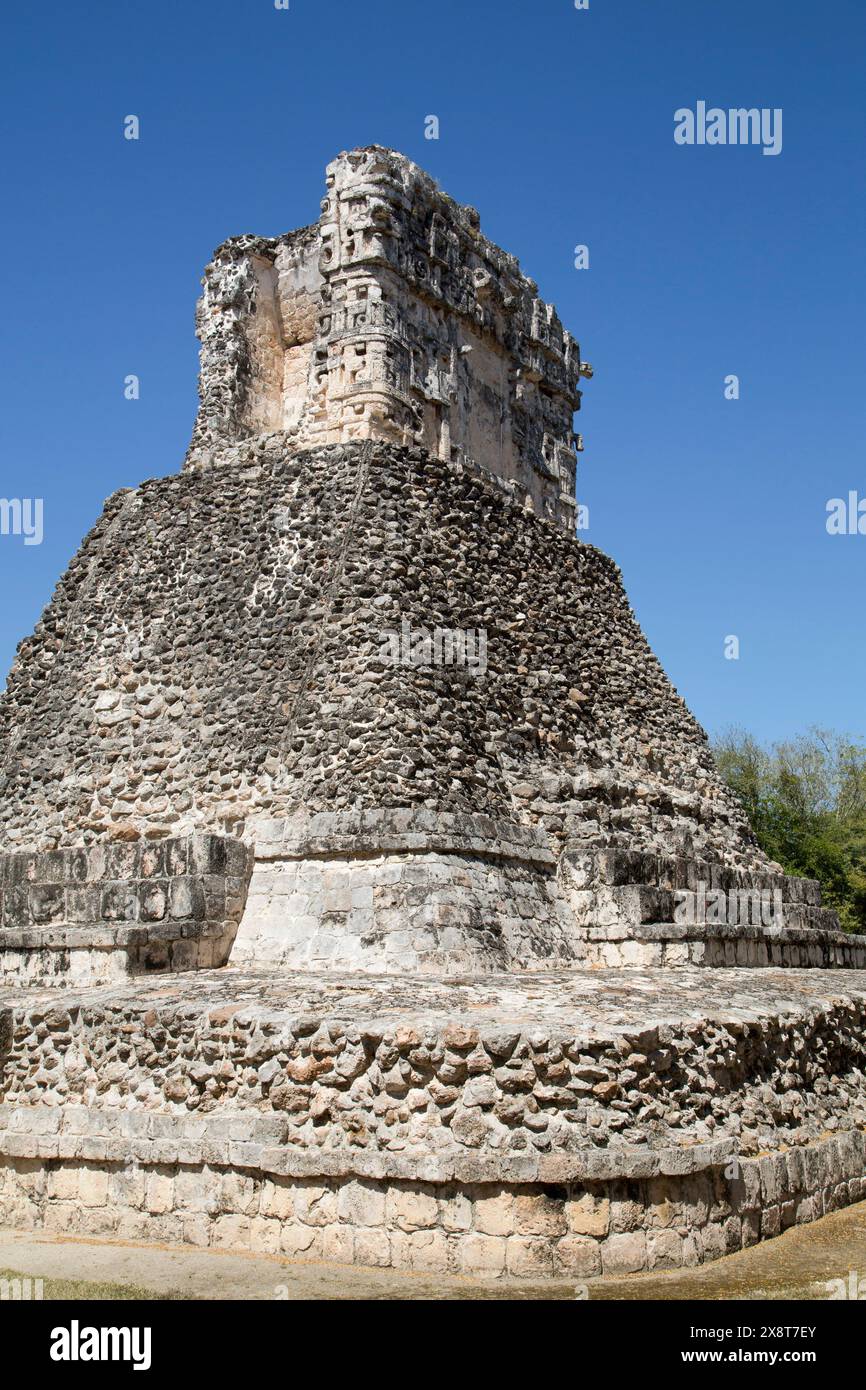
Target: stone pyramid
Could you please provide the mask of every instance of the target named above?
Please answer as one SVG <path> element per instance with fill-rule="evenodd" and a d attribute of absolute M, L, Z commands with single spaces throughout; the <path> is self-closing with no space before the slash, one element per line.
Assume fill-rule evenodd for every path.
<path fill-rule="evenodd" d="M 21 891 L 9 894 L 5 922 L 9 948 L 25 938 L 67 956 L 64 939 L 105 943 L 106 925 L 145 924 L 152 968 L 171 964 L 156 924 L 122 886 L 139 874 L 135 848 L 200 832 L 239 839 L 255 859 L 248 900 L 235 871 L 229 917 L 242 915 L 234 959 L 297 967 L 466 971 L 630 962 L 773 959 L 772 914 L 683 927 L 676 912 L 702 882 L 714 891 L 777 894 L 788 929 L 775 951 L 791 962 L 851 962 L 851 950 L 813 885 L 786 879 L 759 852 L 739 806 L 716 772 L 704 736 L 643 639 L 612 560 L 575 536 L 575 411 L 590 367 L 516 260 L 482 237 L 477 212 L 452 202 L 414 163 L 379 147 L 342 154 L 329 168 L 319 223 L 275 239 L 240 236 L 219 247 L 206 271 L 198 316 L 201 407 L 184 470 L 111 497 L 30 640 L 23 642 L 0 709 L 0 825 L 13 888 L 26 851 L 53 850 L 54 891 L 20 907 Z M 63 891 L 77 880 L 66 851 L 121 854 L 109 903 L 69 903 Z M 215 933 L 227 950 L 231 926 Z"/>
<path fill-rule="evenodd" d="M 112 496 L 31 636 L 21 644 L 0 709 L 0 1220 L 7 1224 L 466 1275 L 582 1279 L 707 1261 L 866 1195 L 866 989 L 866 939 L 842 933 L 814 883 L 788 877 L 766 860 L 710 756 L 706 738 L 647 647 L 612 560 L 579 538 L 572 423 L 590 367 L 515 260 L 481 236 L 477 212 L 456 204 L 407 158 L 377 147 L 342 154 L 330 167 L 319 223 L 279 238 L 236 237 L 214 253 L 200 305 L 201 407 L 184 469 Z"/>

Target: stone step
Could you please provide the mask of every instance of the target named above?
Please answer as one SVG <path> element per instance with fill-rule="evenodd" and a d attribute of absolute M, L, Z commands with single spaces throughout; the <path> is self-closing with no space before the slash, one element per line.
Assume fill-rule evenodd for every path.
<path fill-rule="evenodd" d="M 683 925 L 703 924 L 712 925 L 777 927 L 832 931 L 839 930 L 838 918 L 832 910 L 811 902 L 786 898 L 782 887 L 769 888 L 703 889 L 699 890 L 663 888 L 640 883 L 631 883 L 614 886 L 602 883 L 583 888 L 572 887 L 566 880 L 568 900 L 579 924 L 602 932 L 609 927 L 671 922 Z"/>
<path fill-rule="evenodd" d="M 784 902 L 820 906 L 821 890 L 817 881 L 779 873 L 771 869 L 750 869 L 728 866 L 711 861 L 680 856 L 667 856 L 638 850 L 614 849 L 589 850 L 579 845 L 567 844 L 562 855 L 563 867 L 575 887 L 589 887 L 595 884 L 617 887 L 638 885 L 671 890 L 679 889 L 697 892 L 702 883 L 709 889 L 731 892 L 746 890 L 780 891 Z"/>
<path fill-rule="evenodd" d="M 866 970 L 866 937 L 817 927 L 793 927 L 773 928 L 703 924 L 688 926 L 673 921 L 626 926 L 611 926 L 600 930 L 586 927 L 581 931 L 583 962 L 591 967 L 681 968 L 690 966 L 750 969 L 765 967 Z"/>
<path fill-rule="evenodd" d="M 239 840 L 206 832 L 151 841 L 126 841 L 67 847 L 50 851 L 19 851 L 0 853 L 0 984 L 35 986 L 83 986 L 141 972 L 182 971 L 223 965 L 227 960 L 245 907 L 254 852 Z"/>

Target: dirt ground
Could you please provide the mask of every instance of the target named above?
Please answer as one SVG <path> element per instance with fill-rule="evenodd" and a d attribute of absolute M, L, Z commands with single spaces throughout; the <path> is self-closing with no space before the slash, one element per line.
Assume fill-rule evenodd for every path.
<path fill-rule="evenodd" d="M 45 1299 L 318 1300 L 574 1300 L 789 1299 L 812 1300 L 859 1296 L 866 1301 L 866 1203 L 859 1203 L 813 1224 L 793 1229 L 777 1238 L 699 1269 L 595 1280 L 581 1286 L 570 1282 L 489 1282 L 454 1276 L 434 1276 L 358 1267 L 303 1263 L 279 1257 L 0 1230 L 0 1294 L 6 1279 L 42 1280 Z"/>

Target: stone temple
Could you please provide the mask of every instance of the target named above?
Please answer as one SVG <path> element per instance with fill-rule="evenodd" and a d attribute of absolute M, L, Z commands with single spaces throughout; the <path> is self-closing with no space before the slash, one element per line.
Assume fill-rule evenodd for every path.
<path fill-rule="evenodd" d="M 866 939 L 844 934 L 814 882 L 790 878 L 761 853 L 739 804 L 715 770 L 705 736 L 647 647 L 611 559 L 575 537 L 575 414 L 592 368 L 516 260 L 484 238 L 475 209 L 458 205 L 405 157 L 375 146 L 341 155 L 330 165 L 318 222 L 280 237 L 239 236 L 219 247 L 205 273 L 197 323 L 201 346 L 200 410 L 183 469 L 112 495 L 17 658 L 0 705 L 0 1218 L 6 1225 L 233 1248 L 444 1273 L 571 1278 L 701 1263 L 866 1195 Z"/>

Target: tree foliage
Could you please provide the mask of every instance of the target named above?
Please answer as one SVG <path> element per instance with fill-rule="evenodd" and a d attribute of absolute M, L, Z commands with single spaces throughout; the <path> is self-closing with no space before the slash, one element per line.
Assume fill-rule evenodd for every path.
<path fill-rule="evenodd" d="M 763 746 L 744 730 L 733 728 L 720 737 L 713 748 L 718 768 L 743 802 L 761 848 L 790 874 L 821 880 L 824 901 L 837 911 L 844 929 L 866 933 L 866 747 L 845 736 L 815 728 L 793 740 Z"/>

